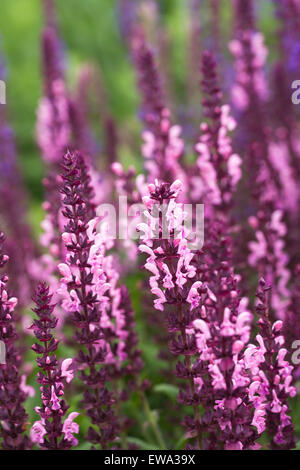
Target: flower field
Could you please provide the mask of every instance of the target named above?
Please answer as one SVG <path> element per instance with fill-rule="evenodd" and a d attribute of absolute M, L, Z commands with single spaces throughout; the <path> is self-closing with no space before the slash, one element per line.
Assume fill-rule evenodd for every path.
<path fill-rule="evenodd" d="M 0 23 L 0 446 L 2 450 L 98 450 L 109 451 L 288 450 L 299 448 L 300 428 L 300 99 L 300 4 L 299 0 L 68 0 L 62 2 L 51 0 L 4 0 Z"/>

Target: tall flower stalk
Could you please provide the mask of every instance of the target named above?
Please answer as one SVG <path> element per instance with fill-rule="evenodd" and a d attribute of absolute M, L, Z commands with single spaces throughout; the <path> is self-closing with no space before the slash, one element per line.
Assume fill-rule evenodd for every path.
<path fill-rule="evenodd" d="M 251 380 L 246 368 L 243 354 L 250 337 L 252 316 L 248 309 L 248 299 L 241 296 L 239 278 L 234 271 L 231 252 L 231 240 L 224 229 L 224 223 L 219 220 L 213 220 L 208 228 L 201 263 L 198 267 L 201 282 L 206 286 L 207 292 L 202 301 L 201 319 L 193 321 L 196 334 L 196 342 L 201 365 L 198 378 L 199 395 L 202 399 L 204 410 L 202 421 L 207 427 L 207 447 L 211 449 L 224 449 L 229 450 L 254 449 L 259 448 L 257 440 L 261 432 L 254 419 L 254 410 L 249 398 L 248 390 Z M 194 293 L 194 302 L 199 303 L 199 294 L 196 289 Z"/>
<path fill-rule="evenodd" d="M 256 308 L 258 319 L 259 334 L 256 338 L 258 346 L 250 345 L 245 353 L 246 361 L 253 375 L 253 381 L 248 391 L 254 402 L 254 406 L 258 409 L 262 427 L 267 430 L 271 438 L 270 448 L 274 450 L 279 449 L 287 450 L 295 448 L 295 440 L 294 429 L 290 415 L 290 411 L 287 398 L 295 396 L 296 392 L 295 388 L 291 385 L 293 367 L 285 358 L 287 351 L 284 347 L 285 340 L 282 334 L 283 323 L 279 320 L 272 324 L 270 320 L 268 294 L 270 288 L 261 278 L 256 295 L 258 300 Z"/>
<path fill-rule="evenodd" d="M 149 185 L 150 196 L 143 198 L 148 210 L 149 225 L 145 224 L 140 225 L 145 243 L 140 245 L 140 251 L 149 254 L 145 268 L 151 272 L 150 283 L 151 292 L 156 296 L 154 303 L 155 308 L 166 312 L 167 327 L 171 334 L 170 351 L 177 357 L 184 356 L 184 360 L 177 363 L 175 375 L 187 381 L 187 387 L 179 391 L 179 402 L 192 407 L 193 415 L 184 420 L 188 438 L 196 441 L 196 448 L 224 449 L 252 449 L 257 447 L 256 442 L 261 431 L 255 429 L 254 410 L 248 395 L 250 380 L 243 358 L 243 352 L 250 338 L 250 327 L 252 316 L 246 309 L 246 299 L 240 298 L 237 279 L 230 264 L 231 260 L 227 237 L 222 234 L 222 222 L 214 222 L 209 235 L 210 242 L 202 251 L 191 252 L 187 245 L 188 234 L 183 226 L 184 214 L 181 205 L 174 201 L 181 187 L 180 182 L 174 182 L 171 186 L 165 183 L 153 185 Z M 200 409 L 200 405 L 204 405 L 204 414 Z"/>
<path fill-rule="evenodd" d="M 68 221 L 63 237 L 68 252 L 65 263 L 58 266 L 63 276 L 61 290 L 64 296 L 63 306 L 71 315 L 76 328 L 75 338 L 81 349 L 77 358 L 80 379 L 89 389 L 84 391 L 83 405 L 94 426 L 89 428 L 87 437 L 92 443 L 100 445 L 104 449 L 114 442 L 121 430 L 121 444 L 127 446 L 125 437 L 129 422 L 121 416 L 122 403 L 128 399 L 131 390 L 141 388 L 136 376 L 142 367 L 141 354 L 137 346 L 137 337 L 135 332 L 133 314 L 128 293 L 125 287 L 119 285 L 119 276 L 114 265 L 114 258 L 106 254 L 106 250 L 112 247 L 112 241 L 104 225 L 98 228 L 101 217 L 93 218 L 92 191 L 83 158 L 79 153 L 65 155 L 62 176 L 64 183 L 62 188 L 64 208 L 64 215 Z M 112 392 L 106 387 L 109 382 L 114 387 Z"/>
<path fill-rule="evenodd" d="M 96 286 L 93 285 L 93 275 L 90 257 L 93 244 L 88 235 L 88 224 L 90 220 L 90 195 L 91 189 L 82 155 L 69 153 L 64 156 L 62 177 L 63 181 L 62 191 L 64 208 L 63 213 L 67 220 L 63 237 L 68 253 L 66 259 L 67 263 L 59 266 L 63 277 L 62 281 L 69 291 L 63 305 L 72 315 L 72 319 L 76 328 L 75 339 L 80 348 L 77 359 L 77 363 L 80 370 L 79 377 L 86 387 L 83 396 L 83 405 L 94 427 L 89 428 L 87 439 L 105 449 L 115 440 L 119 426 L 113 410 L 114 398 L 111 392 L 106 388 L 105 384 L 109 379 L 108 370 L 105 363 L 109 351 L 100 324 L 107 302 L 105 294 L 109 286 L 100 263 L 98 282 Z M 101 258 L 102 254 L 96 251 L 94 255 L 98 262 L 97 254 Z M 102 303 L 98 299 L 97 294 L 101 296 Z M 99 248 L 103 250 L 103 245 Z"/>
<path fill-rule="evenodd" d="M 181 188 L 181 183 L 177 181 L 170 185 L 166 183 L 159 185 L 149 185 L 150 195 L 145 197 L 144 201 L 149 210 L 149 218 L 153 217 L 155 203 L 158 207 L 157 236 L 152 242 L 151 228 L 141 223 L 140 228 L 144 232 L 143 239 L 146 243 L 140 244 L 139 250 L 149 255 L 145 267 L 151 273 L 150 282 L 151 291 L 156 297 L 154 301 L 154 307 L 158 310 L 164 311 L 165 305 L 169 307 L 167 315 L 167 326 L 171 335 L 170 352 L 178 357 L 184 355 L 184 361 L 178 369 L 178 375 L 186 379 L 188 392 L 184 400 L 184 404 L 192 406 L 194 422 L 191 436 L 197 438 L 198 448 L 202 447 L 200 420 L 199 399 L 196 393 L 193 375 L 193 367 L 192 358 L 196 352 L 196 345 L 194 336 L 187 333 L 188 326 L 197 318 L 197 311 L 191 312 L 189 300 L 189 288 L 191 280 L 196 275 L 196 269 L 191 263 L 193 255 L 187 247 L 187 241 L 184 237 L 180 240 L 175 238 L 175 230 L 181 227 L 183 215 L 179 205 L 176 217 L 172 212 L 177 204 L 173 202 Z M 161 207 L 166 210 L 171 239 L 162 239 L 163 231 Z M 181 368 L 185 370 L 183 376 Z"/>
<path fill-rule="evenodd" d="M 145 40 L 144 33 L 141 28 L 136 27 L 132 35 L 131 44 L 133 61 L 137 71 L 138 83 L 142 97 L 141 115 L 145 126 L 145 130 L 143 134 L 144 143 L 142 149 L 142 153 L 145 160 L 145 167 L 148 173 L 148 181 L 152 182 L 158 177 L 170 182 L 179 177 L 184 178 L 184 174 L 181 165 L 180 160 L 183 154 L 184 144 L 180 136 L 181 132 L 180 126 L 171 124 L 171 114 L 169 109 L 165 106 L 163 92 L 160 78 L 152 50 Z"/>
<path fill-rule="evenodd" d="M 65 359 L 60 366 L 55 353 L 58 347 L 58 342 L 52 334 L 52 330 L 56 328 L 58 320 L 53 313 L 55 305 L 50 303 L 52 296 L 49 292 L 49 288 L 45 283 L 40 282 L 37 287 L 33 299 L 36 305 L 33 310 L 37 316 L 31 327 L 38 341 L 32 347 L 35 353 L 41 356 L 37 358 L 37 362 L 39 369 L 37 381 L 41 386 L 42 406 L 36 408 L 36 412 L 40 415 L 40 420 L 35 422 L 32 427 L 30 435 L 32 442 L 37 443 L 42 449 L 53 450 L 68 450 L 73 446 L 77 445 L 78 441 L 73 434 L 79 432 L 79 425 L 73 421 L 80 414 L 74 411 L 65 417 L 69 407 L 63 398 L 64 392 L 64 382 L 68 383 L 73 379 L 72 359 Z"/>
<path fill-rule="evenodd" d="M 20 373 L 21 357 L 15 345 L 17 334 L 14 323 L 14 310 L 17 304 L 17 298 L 10 296 L 7 288 L 8 278 L 6 274 L 2 274 L 0 280 L 0 334 L 1 348 L 4 344 L 5 352 L 4 363 L 0 363 L 0 431 L 1 445 L 3 450 L 25 450 L 31 448 L 31 443 L 25 432 L 26 430 L 28 417 L 24 408 L 24 402 L 27 395 L 22 385 L 22 379 Z M 4 234 L 0 232 L 0 268 L 2 268 L 8 263 L 8 256 L 3 253 Z"/>
<path fill-rule="evenodd" d="M 193 200 L 203 200 L 210 208 L 215 207 L 223 217 L 228 217 L 228 211 L 232 204 L 233 194 L 242 175 L 241 170 L 241 158 L 237 154 L 233 152 L 231 139 L 228 133 L 235 129 L 236 123 L 230 114 L 230 106 L 222 104 L 222 93 L 218 81 L 216 61 L 212 53 L 208 51 L 204 51 L 202 59 L 202 79 L 203 101 L 204 117 L 208 120 L 200 126 L 201 134 L 198 142 L 195 147 L 198 155 L 197 164 L 199 175 L 194 179 L 195 185 L 198 189 L 193 191 Z"/>

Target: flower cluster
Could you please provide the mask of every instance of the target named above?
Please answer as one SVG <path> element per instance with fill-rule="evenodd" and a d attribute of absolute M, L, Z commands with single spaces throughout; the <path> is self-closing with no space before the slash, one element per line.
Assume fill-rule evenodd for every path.
<path fill-rule="evenodd" d="M 41 355 L 37 360 L 38 367 L 41 371 L 38 374 L 37 381 L 41 386 L 42 406 L 36 408 L 36 412 L 40 415 L 40 420 L 35 422 L 32 427 L 30 435 L 33 443 L 37 443 L 41 448 L 51 450 L 67 450 L 78 444 L 78 440 L 72 435 L 79 432 L 79 426 L 73 421 L 80 413 L 73 412 L 63 419 L 69 408 L 63 398 L 64 392 L 64 382 L 70 383 L 73 378 L 72 359 L 66 359 L 59 365 L 55 352 L 58 346 L 58 342 L 54 337 L 51 330 L 55 328 L 57 324 L 57 320 L 53 313 L 55 305 L 51 304 L 51 295 L 49 295 L 49 288 L 46 284 L 41 282 L 37 287 L 34 297 L 34 301 L 36 306 L 33 310 L 38 317 L 31 326 L 38 341 L 31 347 L 37 355 Z"/>
<path fill-rule="evenodd" d="M 125 46 L 116 56 L 120 73 L 115 74 L 101 47 L 102 71 L 93 62 L 77 64 L 80 53 L 67 71 L 66 52 L 56 16 L 54 0 L 43 0 L 44 21 L 41 38 L 43 89 L 37 112 L 36 139 L 44 167 L 42 236 L 36 238 L 37 200 L 30 207 L 22 179 L 18 158 L 13 131 L 7 120 L 6 106 L 0 105 L 0 225 L 7 238 L 7 256 L 2 253 L 4 235 L 0 232 L 0 265 L 8 271 L 0 276 L 0 447 L 5 450 L 68 450 L 73 448 L 97 450 L 161 449 L 218 450 L 297 449 L 299 393 L 300 293 L 300 159 L 299 108 L 293 104 L 300 50 L 299 6 L 297 0 L 273 0 L 273 14 L 277 22 L 265 28 L 262 18 L 265 0 L 256 9 L 254 0 L 233 0 L 230 6 L 217 0 L 161 3 L 156 0 L 117 0 L 115 11 Z M 141 108 L 137 116 L 125 106 L 135 103 L 128 66 L 135 72 Z M 110 56 L 116 46 L 108 28 L 104 29 Z M 34 171 L 30 176 L 33 198 L 39 187 Z M 4 69 L 0 58 L 0 88 L 4 83 Z M 122 94 L 131 88 L 129 102 Z M 38 416 L 31 421 L 32 408 Z M 73 28 L 81 39 L 82 30 Z M 138 117 L 143 130 L 139 136 Z"/>
<path fill-rule="evenodd" d="M 125 288 L 118 285 L 119 277 L 114 265 L 114 257 L 106 255 L 106 250 L 113 247 L 105 224 L 98 228 L 101 217 L 92 218 L 94 208 L 91 202 L 92 190 L 86 167 L 81 154 L 67 154 L 64 158 L 63 173 L 62 178 L 64 183 L 62 187 L 64 209 L 63 213 L 68 222 L 62 236 L 67 250 L 66 261 L 58 266 L 63 277 L 61 291 L 64 296 L 63 308 L 72 314 L 72 318 L 76 328 L 75 335 L 76 343 L 80 345 L 77 362 L 80 373 L 79 377 L 89 388 L 84 393 L 84 405 L 93 424 L 98 426 L 98 431 L 91 427 L 88 432 L 88 439 L 106 449 L 110 442 L 114 441 L 120 425 L 113 406 L 127 395 L 118 391 L 114 395 L 104 386 L 107 381 L 119 382 L 125 375 L 132 379 L 140 370 L 142 365 L 139 351 L 136 347 L 137 342 L 129 299 Z M 130 361 L 130 365 L 125 365 L 125 361 Z M 85 345 L 86 351 L 82 350 Z"/>
<path fill-rule="evenodd" d="M 196 269 L 191 262 L 194 256 L 187 246 L 187 240 L 184 235 L 179 239 L 177 230 L 182 231 L 184 214 L 180 204 L 176 204 L 174 200 L 178 195 L 182 187 L 181 181 L 176 181 L 171 185 L 166 183 L 159 185 L 149 184 L 150 195 L 144 197 L 144 201 L 149 211 L 146 215 L 153 221 L 148 224 L 140 224 L 139 229 L 144 231 L 143 242 L 139 247 L 140 251 L 149 255 L 144 267 L 152 274 L 149 281 L 151 291 L 155 296 L 154 305 L 155 309 L 163 311 L 168 307 L 167 316 L 167 326 L 171 335 L 170 352 L 176 356 L 184 355 L 184 361 L 178 366 L 177 375 L 188 380 L 187 392 L 183 400 L 183 393 L 180 398 L 183 403 L 193 406 L 194 413 L 193 430 L 193 437 L 198 437 L 198 444 L 201 449 L 201 438 L 199 426 L 199 402 L 195 389 L 193 364 L 190 359 L 195 355 L 196 349 L 195 337 L 187 332 L 188 327 L 197 317 L 197 309 L 193 311 L 189 306 L 199 304 L 199 295 L 196 288 L 197 283 L 191 284 L 191 280 L 196 276 Z M 167 219 L 167 227 L 163 227 L 161 223 L 163 210 Z M 163 239 L 164 228 L 168 230 L 172 239 Z M 157 238 L 152 239 L 152 228 L 156 224 Z M 154 217 L 155 209 L 157 218 Z"/>
<path fill-rule="evenodd" d="M 267 294 L 271 288 L 266 285 L 265 281 L 261 278 L 256 295 L 258 299 L 256 310 L 259 317 L 258 324 L 260 332 L 256 337 L 258 345 L 250 344 L 245 352 L 245 359 L 246 365 L 251 370 L 252 376 L 252 382 L 249 388 L 249 395 L 255 406 L 255 420 L 262 431 L 267 428 L 268 432 L 272 439 L 270 445 L 272 449 L 290 449 L 295 447 L 295 437 L 288 404 L 287 399 L 296 395 L 296 389 L 292 385 L 292 377 L 293 367 L 286 359 L 287 351 L 284 347 L 284 338 L 282 335 L 282 329 L 283 323 L 279 320 L 272 324 L 270 320 Z"/>
<path fill-rule="evenodd" d="M 241 296 L 239 280 L 233 269 L 231 252 L 230 239 L 224 235 L 222 222 L 214 221 L 208 232 L 209 242 L 204 254 L 202 279 L 206 283 L 208 291 L 207 298 L 203 298 L 202 313 L 202 318 L 193 322 L 196 330 L 196 339 L 200 357 L 204 365 L 203 369 L 205 373 L 199 383 L 204 392 L 209 393 L 208 397 L 214 397 L 211 411 L 206 408 L 205 418 L 207 411 L 211 427 L 216 423 L 222 431 L 221 440 L 215 432 L 210 437 L 209 444 L 210 448 L 220 448 L 224 445 L 224 449 L 251 449 L 259 447 L 257 443 L 260 430 L 255 428 L 253 409 L 249 401 L 248 388 L 250 381 L 243 358 L 243 352 L 250 338 L 252 315 L 248 308 L 248 299 Z M 202 382 L 207 384 L 204 388 Z"/>
<path fill-rule="evenodd" d="M 174 182 L 171 186 L 166 184 L 158 185 L 149 185 L 150 196 L 143 198 L 149 210 L 148 217 L 153 221 L 146 227 L 141 224 L 139 228 L 145 232 L 143 237 L 147 243 L 140 245 L 140 251 L 149 254 L 145 268 L 151 272 L 150 283 L 151 291 L 156 297 L 154 301 L 155 308 L 162 311 L 166 309 L 168 330 L 171 334 L 170 351 L 177 356 L 184 355 L 184 361 L 176 364 L 176 376 L 187 380 L 189 384 L 186 390 L 181 390 L 178 398 L 181 403 L 194 407 L 194 418 L 186 417 L 185 422 L 188 437 L 198 438 L 197 448 L 220 448 L 222 443 L 218 438 L 217 427 L 222 431 L 222 439 L 226 449 L 253 448 L 258 435 L 252 426 L 253 416 L 253 409 L 249 401 L 248 386 L 250 382 L 242 357 L 242 352 L 250 337 L 250 321 L 252 316 L 245 308 L 245 301 L 239 295 L 236 278 L 230 267 L 230 257 L 226 239 L 222 241 L 221 227 L 212 227 L 210 235 L 211 243 L 219 253 L 212 260 L 213 246 L 209 246 L 209 251 L 195 254 L 190 251 L 187 244 L 187 234 L 183 228 L 184 213 L 180 205 L 174 201 L 181 188 L 180 182 Z M 170 239 L 163 239 L 163 228 L 159 222 L 158 231 L 159 237 L 152 240 L 147 229 L 155 225 L 154 208 L 159 202 L 158 212 L 164 208 L 170 233 Z M 200 404 L 205 406 L 205 413 L 200 417 Z"/>
<path fill-rule="evenodd" d="M 231 140 L 227 133 L 233 131 L 236 125 L 235 121 L 230 115 L 230 107 L 227 105 L 223 105 L 221 100 L 222 94 L 217 82 L 217 77 L 216 64 L 213 56 L 209 51 L 205 51 L 203 55 L 202 64 L 202 86 L 204 94 L 203 105 L 205 117 L 208 119 L 209 123 L 203 123 L 200 128 L 202 132 L 200 139 L 195 148 L 198 154 L 197 164 L 199 171 L 199 175 L 196 179 L 194 184 L 198 189 L 194 191 L 193 198 L 205 200 L 210 205 L 219 207 L 224 213 L 231 202 L 234 190 L 241 177 L 241 158 L 232 151 Z"/>
<path fill-rule="evenodd" d="M 151 49 L 145 40 L 143 32 L 140 28 L 136 28 L 132 36 L 132 48 L 133 58 L 138 74 L 138 83 L 143 97 L 142 110 L 142 117 L 145 124 L 146 128 L 142 135 L 144 142 L 142 149 L 142 153 L 145 160 L 145 167 L 149 175 L 149 181 L 153 182 L 158 177 L 165 181 L 171 181 L 179 177 L 184 178 L 184 173 L 182 170 L 180 163 L 184 147 L 183 141 L 180 136 L 181 132 L 180 126 L 171 124 L 170 113 L 169 109 L 165 105 L 159 76 Z"/>
<path fill-rule="evenodd" d="M 17 298 L 9 295 L 7 288 L 8 277 L 2 273 L 0 281 L 0 335 L 1 347 L 4 348 L 4 357 L 1 362 L 0 367 L 0 420 L 1 424 L 0 435 L 2 441 L 1 445 L 4 450 L 13 450 L 18 449 L 25 450 L 30 448 L 31 444 L 29 439 L 25 434 L 27 423 L 27 415 L 24 408 L 24 402 L 26 398 L 26 390 L 24 386 L 22 388 L 22 380 L 20 373 L 21 356 L 15 345 L 17 334 L 14 324 L 14 310 L 17 304 Z M 4 234 L 0 232 L 0 267 L 2 268 L 8 263 L 8 256 L 3 253 Z"/>
<path fill-rule="evenodd" d="M 78 366 L 81 371 L 79 377 L 87 387 L 84 393 L 83 403 L 87 413 L 94 425 L 99 426 L 97 431 L 91 427 L 88 433 L 88 439 L 106 449 L 109 442 L 115 439 L 118 423 L 112 407 L 115 399 L 105 386 L 108 376 L 107 367 L 98 367 L 105 363 L 109 354 L 108 348 L 99 322 L 104 322 L 102 315 L 106 313 L 107 298 L 105 294 L 109 287 L 102 266 L 104 244 L 94 245 L 89 236 L 93 237 L 93 227 L 89 226 L 90 198 L 91 188 L 85 165 L 81 155 L 68 153 L 64 158 L 63 165 L 63 184 L 62 188 L 64 209 L 63 213 L 68 222 L 63 237 L 68 253 L 66 257 L 67 263 L 58 266 L 63 277 L 63 286 L 67 287 L 66 297 L 63 302 L 63 307 L 72 314 L 72 319 L 76 327 L 75 334 L 75 339 L 80 348 L 77 359 Z M 93 269 L 97 276 L 97 284 L 93 284 Z M 86 351 L 82 348 L 86 346 Z"/>

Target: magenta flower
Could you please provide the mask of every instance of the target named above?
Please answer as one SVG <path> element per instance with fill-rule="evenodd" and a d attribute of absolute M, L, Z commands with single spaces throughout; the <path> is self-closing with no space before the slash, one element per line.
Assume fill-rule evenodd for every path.
<path fill-rule="evenodd" d="M 148 173 L 148 181 L 152 182 L 157 178 L 170 182 L 178 178 L 185 181 L 185 174 L 180 163 L 184 148 L 184 143 L 181 137 L 181 127 L 177 125 L 172 125 L 171 120 L 170 111 L 165 105 L 159 74 L 155 62 L 153 52 L 145 40 L 144 33 L 141 28 L 136 27 L 133 32 L 131 39 L 131 45 L 133 60 L 138 76 L 138 83 L 142 96 L 142 109 L 141 113 L 145 126 L 145 130 L 142 135 L 144 142 L 142 148 L 142 154 L 145 160 L 145 167 Z"/>
<path fill-rule="evenodd" d="M 179 400 L 185 404 L 193 407 L 193 417 L 185 422 L 187 429 L 187 436 L 193 438 L 197 437 L 198 448 L 202 447 L 199 402 L 199 397 L 197 393 L 197 385 L 194 380 L 196 374 L 197 366 L 191 361 L 196 352 L 195 337 L 187 331 L 191 323 L 198 315 L 197 309 L 191 311 L 190 306 L 191 300 L 190 289 L 195 289 L 192 279 L 196 276 L 196 270 L 192 262 L 194 256 L 187 247 L 187 241 L 184 237 L 180 239 L 174 237 L 175 231 L 181 227 L 183 218 L 181 205 L 174 202 L 182 187 L 181 182 L 177 181 L 171 184 L 149 184 L 149 196 L 143 198 L 148 209 L 147 214 L 151 227 L 152 211 L 153 207 L 158 204 L 166 204 L 168 227 L 170 229 L 171 239 L 149 239 L 151 228 L 142 223 L 139 228 L 144 233 L 141 237 L 143 241 L 140 246 L 140 251 L 149 254 L 144 268 L 152 273 L 149 282 L 152 294 L 155 295 L 154 306 L 157 310 L 165 311 L 167 307 L 167 324 L 171 337 L 170 352 L 179 358 L 182 354 L 185 360 L 177 363 L 176 375 L 187 380 L 187 391 L 181 393 Z M 162 237 L 162 226 L 159 225 L 158 230 L 159 236 Z M 158 206 L 160 211 L 162 206 Z"/>
<path fill-rule="evenodd" d="M 115 269 L 113 257 L 106 254 L 106 250 L 113 245 L 104 223 L 98 233 L 96 228 L 101 220 L 100 216 L 93 218 L 91 199 L 92 192 L 89 180 L 86 176 L 85 162 L 80 154 L 67 154 L 64 158 L 63 175 L 64 185 L 62 189 L 64 206 L 64 214 L 68 221 L 62 238 L 68 251 L 65 262 L 58 265 L 62 276 L 60 292 L 64 295 L 63 306 L 71 313 L 76 329 L 76 341 L 81 347 L 76 361 L 81 371 L 79 377 L 87 387 L 84 393 L 83 404 L 93 424 L 98 427 L 89 428 L 87 439 L 95 444 L 100 444 L 104 450 L 116 439 L 120 426 L 125 426 L 121 417 L 115 415 L 113 405 L 126 395 L 126 391 L 114 394 L 107 389 L 105 384 L 112 380 L 118 380 L 125 376 L 132 381 L 142 366 L 139 350 L 136 348 L 137 340 L 134 330 L 133 316 L 127 291 L 124 287 L 118 287 L 119 275 Z"/>
<path fill-rule="evenodd" d="M 277 321 L 272 325 L 269 314 L 268 299 L 267 295 L 270 289 L 262 278 L 256 295 L 258 299 L 256 310 L 259 317 L 258 324 L 261 333 L 256 338 L 259 346 L 249 345 L 245 352 L 245 360 L 246 366 L 251 370 L 253 381 L 249 389 L 251 398 L 256 409 L 253 423 L 260 429 L 267 429 L 269 434 L 273 438 L 270 445 L 272 449 L 290 449 L 295 447 L 295 439 L 293 426 L 288 405 L 288 398 L 296 395 L 296 389 L 292 385 L 292 377 L 293 367 L 285 358 L 287 351 L 283 346 L 285 341 L 281 333 L 283 325 L 281 321 Z"/>
<path fill-rule="evenodd" d="M 38 421 L 36 421 L 33 425 L 30 432 L 30 436 L 31 440 L 33 443 L 42 444 L 44 443 L 44 437 L 47 433 L 44 424 L 42 420 Z"/>
<path fill-rule="evenodd" d="M 74 375 L 74 371 L 72 367 L 73 361 L 71 358 L 64 360 L 61 365 L 61 369 L 62 377 L 65 377 L 66 382 L 69 383 L 73 380 Z"/>
<path fill-rule="evenodd" d="M 242 354 L 250 338 L 252 314 L 247 310 L 247 300 L 240 297 L 237 279 L 232 268 L 229 241 L 224 236 L 223 224 L 217 220 L 212 222 L 208 234 L 208 241 L 203 251 L 192 253 L 188 247 L 187 238 L 188 234 L 183 226 L 182 205 L 175 202 L 181 187 L 178 181 L 172 185 L 164 184 L 149 185 L 150 197 L 144 197 L 149 225 L 142 224 L 138 227 L 143 232 L 140 250 L 148 255 L 145 268 L 152 273 L 149 282 L 152 294 L 155 296 L 154 305 L 157 310 L 166 311 L 168 329 L 171 334 L 170 352 L 177 356 L 184 355 L 184 362 L 179 361 L 176 366 L 176 376 L 188 380 L 188 386 L 181 389 L 178 398 L 180 403 L 194 407 L 194 418 L 188 417 L 184 421 L 188 438 L 197 438 L 197 448 L 253 449 L 257 447 L 258 434 L 253 425 L 254 409 L 248 395 L 248 389 L 251 379 Z M 170 238 L 163 238 L 162 224 L 158 228 L 159 238 L 150 237 L 155 221 L 153 209 L 158 202 L 160 212 L 164 202 Z M 204 414 L 200 413 L 200 403 L 204 408 Z M 219 441 L 219 431 L 222 437 Z M 203 271 L 201 265 L 206 267 Z"/>
<path fill-rule="evenodd" d="M 222 93 L 219 87 L 216 68 L 216 63 L 213 55 L 209 52 L 205 50 L 202 60 L 202 86 L 204 94 L 203 104 L 205 117 L 209 121 L 201 124 L 200 128 L 201 134 L 198 142 L 195 147 L 198 155 L 197 164 L 199 175 L 191 178 L 196 188 L 191 195 L 196 200 L 203 200 L 209 205 L 225 211 L 229 208 L 232 202 L 233 193 L 242 175 L 240 167 L 242 162 L 240 157 L 233 152 L 231 140 L 229 133 L 235 129 L 236 123 L 230 114 L 230 106 L 222 104 Z"/>
<path fill-rule="evenodd" d="M 115 439 L 118 429 L 118 424 L 112 406 L 115 401 L 111 392 L 105 386 L 105 382 L 109 380 L 108 369 L 105 365 L 110 352 L 109 344 L 106 343 L 100 323 L 105 318 L 108 299 L 105 294 L 110 285 L 106 282 L 106 275 L 101 265 L 104 257 L 105 245 L 100 234 L 94 233 L 93 227 L 89 226 L 91 210 L 91 198 L 92 191 L 84 162 L 81 155 L 68 153 L 64 158 L 63 173 L 62 177 L 64 182 L 62 189 L 64 208 L 64 215 L 68 221 L 63 237 L 68 253 L 65 264 L 58 266 L 62 274 L 62 287 L 65 297 L 64 306 L 72 315 L 72 319 L 76 327 L 76 341 L 81 347 L 76 361 L 82 370 L 79 376 L 86 386 L 83 400 L 83 404 L 92 422 L 98 428 L 89 428 L 87 439 L 95 443 L 100 444 L 103 449 L 107 448 L 109 443 Z M 93 271 L 97 277 L 97 282 L 93 282 Z"/>
<path fill-rule="evenodd" d="M 42 406 L 36 409 L 41 419 L 34 423 L 30 433 L 32 441 L 38 444 L 41 448 L 51 450 L 68 450 L 79 442 L 73 437 L 72 433 L 79 433 L 79 427 L 76 423 L 70 424 L 79 414 L 73 412 L 63 420 L 66 415 L 68 408 L 63 398 L 64 392 L 64 377 L 68 384 L 73 378 L 72 363 L 72 359 L 65 359 L 59 367 L 55 352 L 59 344 L 52 334 L 51 330 L 55 328 L 57 324 L 57 320 L 53 313 L 55 306 L 50 303 L 52 297 L 49 293 L 49 289 L 45 283 L 39 283 L 35 293 L 34 300 L 37 306 L 33 310 L 38 316 L 31 327 L 39 343 L 34 344 L 32 348 L 37 354 L 42 356 L 37 358 L 37 364 L 41 370 L 38 374 L 37 381 L 41 386 Z"/>
<path fill-rule="evenodd" d="M 24 402 L 27 395 L 32 390 L 24 389 L 24 384 L 20 374 L 21 358 L 20 354 L 15 345 L 17 334 L 14 324 L 14 310 L 17 304 L 17 299 L 9 294 L 7 287 L 8 277 L 2 273 L 0 280 L 0 340 L 5 344 L 5 362 L 0 364 L 0 420 L 2 425 L 0 432 L 1 442 L 3 450 L 25 450 L 31 447 L 30 441 L 24 433 L 28 416 L 27 415 L 24 408 Z M 3 268 L 8 262 L 8 256 L 3 254 L 4 235 L 0 232 L 0 267 Z"/>
<path fill-rule="evenodd" d="M 65 439 L 70 442 L 72 446 L 76 446 L 78 444 L 78 440 L 75 438 L 73 434 L 78 434 L 79 432 L 79 425 L 73 421 L 78 415 L 79 417 L 79 413 L 75 412 L 73 412 L 69 414 L 69 415 L 64 421 L 62 431 L 64 434 Z"/>

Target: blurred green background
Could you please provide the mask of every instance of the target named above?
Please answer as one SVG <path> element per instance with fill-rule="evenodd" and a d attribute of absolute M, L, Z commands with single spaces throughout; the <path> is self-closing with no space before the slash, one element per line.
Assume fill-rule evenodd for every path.
<path fill-rule="evenodd" d="M 99 67 L 110 110 L 117 122 L 122 136 L 123 129 L 127 130 L 139 139 L 140 126 L 137 113 L 138 103 L 134 72 L 129 59 L 124 39 L 120 33 L 118 14 L 118 0 L 65 0 L 56 2 L 57 17 L 65 49 L 66 70 L 69 88 L 74 87 L 80 65 L 88 62 L 96 63 Z M 43 174 L 43 166 L 35 142 L 35 126 L 38 101 L 42 93 L 42 81 L 40 54 L 40 39 L 44 21 L 41 0 L 1 0 L 0 21 L 0 47 L 3 52 L 7 73 L 7 105 L 10 121 L 15 131 L 23 175 L 34 203 L 42 200 L 42 191 L 41 178 Z M 188 63 L 189 0 L 161 0 L 157 2 L 159 8 L 161 25 L 164 29 L 169 43 L 172 95 L 176 97 L 177 112 L 186 99 L 186 83 Z M 270 0 L 257 0 L 259 22 L 266 35 L 266 41 L 271 50 L 276 38 L 276 23 L 272 14 Z M 231 2 L 227 0 L 222 2 L 222 21 L 221 30 L 224 46 L 232 31 Z M 201 26 L 204 39 L 210 37 L 210 0 L 201 0 Z M 125 160 L 132 157 L 141 168 L 141 160 L 139 155 L 127 155 L 131 152 L 120 141 L 120 146 Z M 139 148 L 140 142 L 137 140 L 135 148 Z M 144 1 L 135 0 L 140 4 Z"/>
<path fill-rule="evenodd" d="M 134 129 L 139 126 L 137 116 L 138 101 L 134 75 L 123 39 L 119 32 L 117 0 L 67 0 L 56 2 L 57 16 L 65 49 L 66 70 L 70 87 L 74 86 L 79 67 L 82 63 L 91 62 L 98 64 L 112 114 L 119 124 Z M 7 104 L 11 123 L 15 129 L 24 178 L 34 199 L 40 200 L 42 195 L 41 180 L 43 169 L 35 143 L 35 135 L 36 109 L 42 92 L 40 50 L 40 40 L 43 23 L 42 1 L 37 0 L 1 0 L 0 37 L 7 70 Z M 173 36 L 177 71 L 183 70 L 184 45 L 181 39 L 184 35 L 187 2 L 178 0 L 161 1 L 162 18 Z"/>

